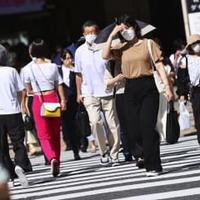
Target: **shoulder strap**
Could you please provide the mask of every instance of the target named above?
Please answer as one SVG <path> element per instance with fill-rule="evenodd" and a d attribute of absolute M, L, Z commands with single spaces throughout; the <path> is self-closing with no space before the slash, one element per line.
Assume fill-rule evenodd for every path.
<path fill-rule="evenodd" d="M 43 102 L 41 90 L 39 85 L 36 79 L 32 69 L 32 64 L 30 67 L 31 72 L 33 76 L 33 78 L 35 82 L 37 87 L 38 87 L 40 95 L 39 96 L 40 101 Z"/>
<path fill-rule="evenodd" d="M 151 44 L 151 40 L 149 39 L 147 39 L 147 44 L 148 50 L 151 60 L 152 65 L 151 63 L 152 69 L 154 72 L 155 68 L 155 64 L 152 54 Z"/>

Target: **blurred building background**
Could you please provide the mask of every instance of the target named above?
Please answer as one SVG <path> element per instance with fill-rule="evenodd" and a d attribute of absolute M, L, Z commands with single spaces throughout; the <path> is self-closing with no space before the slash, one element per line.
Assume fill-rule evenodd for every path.
<path fill-rule="evenodd" d="M 110 23 L 114 22 L 114 18 L 126 13 L 131 15 L 137 19 L 147 22 L 157 27 L 157 29 L 151 33 L 160 38 L 163 42 L 163 46 L 167 54 L 171 53 L 173 50 L 172 44 L 174 39 L 179 38 L 185 39 L 184 26 L 180 0 L 87 0 L 83 1 L 79 0 L 6 0 L 0 0 L 0 20 L 1 26 L 0 37 L 1 43 L 7 41 L 13 45 L 20 43 L 27 45 L 35 38 L 39 37 L 44 39 L 49 43 L 52 50 L 53 51 L 60 46 L 65 46 L 73 42 L 75 43 L 80 37 L 82 33 L 81 27 L 84 21 L 90 19 L 94 20 L 103 28 Z"/>

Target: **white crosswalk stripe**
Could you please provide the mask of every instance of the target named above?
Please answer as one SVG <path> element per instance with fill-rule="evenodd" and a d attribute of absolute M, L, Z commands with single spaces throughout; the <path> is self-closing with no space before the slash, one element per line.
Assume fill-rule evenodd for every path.
<path fill-rule="evenodd" d="M 30 187 L 24 189 L 20 185 L 17 179 L 15 182 L 16 187 L 10 186 L 10 194 L 12 200 L 21 200 L 25 199 L 36 200 L 63 200 L 68 199 L 73 200 L 108 200 L 112 199 L 119 200 L 147 200 L 168 199 L 172 200 L 179 199 L 200 199 L 200 148 L 195 135 L 192 136 L 181 137 L 178 143 L 173 145 L 161 144 L 161 156 L 164 174 L 156 177 L 146 177 L 145 169 L 139 169 L 135 166 L 135 162 L 125 163 L 122 153 L 120 153 L 120 157 L 121 165 L 113 167 L 104 167 L 100 166 L 98 153 L 81 153 L 82 160 L 73 161 L 73 155 L 71 151 L 63 151 L 61 155 L 61 174 L 58 178 L 53 178 L 50 173 L 50 167 L 44 165 L 44 160 L 43 156 L 32 157 L 31 161 L 33 165 L 33 172 L 27 175 Z"/>

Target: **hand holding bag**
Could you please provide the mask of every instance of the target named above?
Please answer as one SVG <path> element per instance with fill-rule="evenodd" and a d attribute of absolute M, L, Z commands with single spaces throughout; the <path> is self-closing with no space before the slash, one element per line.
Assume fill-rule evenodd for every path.
<path fill-rule="evenodd" d="M 184 101 L 180 101 L 179 106 L 179 117 L 178 119 L 180 127 L 180 130 L 185 130 L 190 128 L 191 127 L 190 118 L 190 114 L 186 106 Z"/>
<path fill-rule="evenodd" d="M 180 135 L 180 128 L 178 120 L 178 114 L 176 110 L 174 108 L 174 103 L 175 102 L 172 101 L 168 102 L 167 118 L 166 131 L 166 139 L 167 143 L 172 144 L 177 143 Z"/>

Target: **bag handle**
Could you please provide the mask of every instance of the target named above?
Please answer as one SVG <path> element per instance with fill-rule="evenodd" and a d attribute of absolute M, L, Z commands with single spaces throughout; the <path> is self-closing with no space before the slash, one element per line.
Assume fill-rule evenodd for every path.
<path fill-rule="evenodd" d="M 32 69 L 32 64 L 30 67 L 32 75 L 33 75 L 33 78 L 35 82 L 37 87 L 38 87 L 39 91 L 39 98 L 41 102 L 43 102 L 42 95 L 42 93 L 39 85 L 36 79 Z"/>
<path fill-rule="evenodd" d="M 168 106 L 168 112 L 174 112 L 175 110 L 174 106 L 174 102 L 173 101 L 169 101 L 168 104 L 167 108 Z"/>
<path fill-rule="evenodd" d="M 151 44 L 151 40 L 149 39 L 147 39 L 147 45 L 149 54 L 151 59 L 151 64 L 152 62 L 151 67 L 152 65 L 152 71 L 155 71 L 156 69 L 155 64 L 152 53 Z"/>

